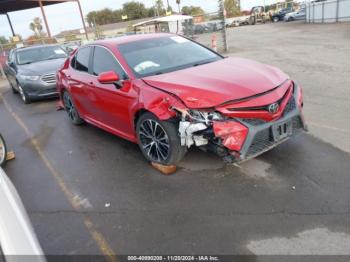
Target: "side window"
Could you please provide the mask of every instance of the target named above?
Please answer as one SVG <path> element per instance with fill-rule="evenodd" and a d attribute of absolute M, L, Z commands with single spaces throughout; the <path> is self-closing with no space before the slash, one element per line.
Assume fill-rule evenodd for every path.
<path fill-rule="evenodd" d="M 103 72 L 112 71 L 116 72 L 120 77 L 120 79 L 124 80 L 128 78 L 126 74 L 116 59 L 109 51 L 104 48 L 96 46 L 94 50 L 93 63 L 93 74 L 97 76 L 98 75 Z"/>
<path fill-rule="evenodd" d="M 14 62 L 14 56 L 15 52 L 12 50 L 11 50 L 8 56 L 8 62 Z"/>
<path fill-rule="evenodd" d="M 91 47 L 85 47 L 81 49 L 80 49 L 75 57 L 75 69 L 79 71 L 88 72 L 89 61 L 90 55 Z"/>
<path fill-rule="evenodd" d="M 71 67 L 75 69 L 76 67 L 76 56 L 75 54 L 71 60 Z"/>

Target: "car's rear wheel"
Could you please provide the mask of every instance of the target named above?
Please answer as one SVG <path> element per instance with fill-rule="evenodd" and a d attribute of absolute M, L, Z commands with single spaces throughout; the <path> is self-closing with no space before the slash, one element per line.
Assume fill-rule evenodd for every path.
<path fill-rule="evenodd" d="M 63 99 L 64 107 L 67 113 L 69 118 L 73 124 L 78 125 L 80 125 L 85 122 L 84 121 L 80 116 L 76 107 L 70 95 L 67 91 L 64 91 L 63 95 Z"/>
<path fill-rule="evenodd" d="M 21 85 L 17 82 L 17 86 L 20 94 L 21 100 L 24 102 L 22 103 L 28 104 L 32 103 L 31 102 L 29 97 L 24 90 Z"/>
<path fill-rule="evenodd" d="M 184 156 L 186 152 L 186 147 L 181 146 L 181 141 L 179 135 L 178 128 L 178 124 L 168 121 L 160 121 L 157 117 L 150 113 L 146 113 L 141 115 L 137 122 L 136 132 L 137 132 L 138 143 L 141 150 L 143 154 L 147 160 L 165 165 L 170 165 L 178 163 Z"/>
<path fill-rule="evenodd" d="M 4 166 L 6 162 L 7 152 L 6 144 L 3 138 L 0 133 L 0 166 L 2 167 Z"/>
<path fill-rule="evenodd" d="M 279 18 L 278 17 L 274 17 L 273 20 L 273 22 L 278 22 L 279 20 Z"/>

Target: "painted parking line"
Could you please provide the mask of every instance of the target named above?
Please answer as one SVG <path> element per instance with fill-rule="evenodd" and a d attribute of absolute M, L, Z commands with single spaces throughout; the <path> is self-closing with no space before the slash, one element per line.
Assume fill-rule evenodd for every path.
<path fill-rule="evenodd" d="M 25 132 L 38 155 L 53 176 L 57 183 L 58 183 L 59 187 L 66 197 L 71 205 L 75 210 L 79 212 L 82 207 L 80 201 L 76 197 L 76 195 L 72 192 L 64 181 L 61 174 L 55 169 L 44 152 L 40 147 L 38 142 L 31 133 L 29 129 L 18 115 L 14 112 L 12 108 L 6 100 L 4 96 L 0 92 L 0 99 L 2 99 L 4 103 L 5 108 Z M 111 262 L 117 261 L 117 259 L 114 252 L 102 234 L 97 230 L 92 221 L 87 214 L 82 214 L 84 218 L 84 224 L 93 239 L 99 248 L 102 254 L 106 256 L 106 260 Z"/>

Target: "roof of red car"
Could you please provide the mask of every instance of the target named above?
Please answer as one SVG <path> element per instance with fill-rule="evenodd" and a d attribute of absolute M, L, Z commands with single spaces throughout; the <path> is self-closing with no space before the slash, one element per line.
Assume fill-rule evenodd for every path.
<path fill-rule="evenodd" d="M 99 44 L 112 47 L 113 46 L 114 47 L 121 44 L 137 41 L 148 39 L 163 37 L 168 36 L 173 36 L 173 34 L 165 33 L 152 33 L 148 34 L 144 34 L 128 35 L 114 38 L 110 39 L 100 40 L 94 42 L 93 44 Z"/>

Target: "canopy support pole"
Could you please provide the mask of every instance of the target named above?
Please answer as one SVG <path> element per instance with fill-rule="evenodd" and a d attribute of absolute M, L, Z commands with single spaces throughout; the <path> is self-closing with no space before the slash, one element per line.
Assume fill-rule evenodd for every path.
<path fill-rule="evenodd" d="M 86 39 L 89 40 L 87 29 L 85 23 L 83 14 L 80 2 L 81 1 L 77 0 L 76 1 L 78 4 L 80 15 L 82 20 L 83 26 L 85 33 Z"/>
<path fill-rule="evenodd" d="M 12 35 L 14 38 L 15 34 L 12 24 L 11 20 L 7 12 L 6 15 L 6 16 L 11 29 Z"/>
<path fill-rule="evenodd" d="M 46 30 L 49 38 L 51 38 L 51 34 L 48 24 L 45 12 L 43 6 L 42 2 L 43 1 L 39 0 L 40 10 L 41 8 L 42 15 L 44 19 Z"/>

